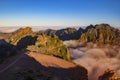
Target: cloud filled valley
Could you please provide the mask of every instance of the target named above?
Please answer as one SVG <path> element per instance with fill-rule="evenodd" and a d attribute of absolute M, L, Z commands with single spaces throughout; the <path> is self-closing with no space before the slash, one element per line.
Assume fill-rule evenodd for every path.
<path fill-rule="evenodd" d="M 108 69 L 115 70 L 119 76 L 120 78 L 120 47 L 116 46 L 111 46 L 105 45 L 107 46 L 96 46 L 98 45 L 91 43 L 89 43 L 85 46 L 84 46 L 76 48 L 71 48 L 72 57 L 72 61 L 85 67 L 88 71 L 89 80 L 98 80 L 98 77 L 104 73 L 104 71 Z M 68 46 L 69 44 L 69 47 L 75 47 L 75 45 L 78 46 L 78 45 L 77 41 L 76 44 L 74 40 L 72 44 L 72 41 L 69 42 L 68 40 L 67 42 L 63 42 Z M 74 46 L 71 46 L 72 45 Z"/>

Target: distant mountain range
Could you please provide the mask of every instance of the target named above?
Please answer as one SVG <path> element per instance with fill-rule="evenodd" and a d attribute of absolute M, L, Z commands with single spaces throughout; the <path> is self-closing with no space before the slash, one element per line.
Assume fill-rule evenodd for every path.
<path fill-rule="evenodd" d="M 42 30 L 53 29 L 57 30 L 60 29 L 65 28 L 65 26 L 30 26 L 34 32 Z M 19 26 L 6 26 L 4 27 L 0 27 L 0 33 L 11 33 L 15 31 L 20 28 L 24 28 L 28 26 L 21 27 Z M 75 26 L 76 29 L 80 28 L 76 26 Z"/>
<path fill-rule="evenodd" d="M 59 39 L 64 40 L 62 41 L 71 40 L 78 40 L 83 43 L 91 42 L 101 44 L 101 43 L 104 44 L 108 44 L 119 45 L 120 43 L 120 30 L 117 28 L 112 27 L 108 24 L 99 24 L 97 25 L 93 25 L 87 26 L 84 30 L 83 28 L 79 28 L 78 30 L 75 28 L 68 28 L 64 29 L 56 30 L 49 29 L 45 31 L 40 31 L 37 33 L 43 33 L 49 36 L 53 37 L 55 35 L 59 37 Z"/>
<path fill-rule="evenodd" d="M 98 43 L 109 44 L 119 44 L 120 42 L 119 43 L 120 39 L 120 29 L 118 28 L 111 27 L 109 24 L 100 24 L 96 25 L 90 25 L 88 26 L 84 29 L 80 27 L 79 28 L 77 27 L 61 29 L 58 30 L 52 29 L 41 30 L 39 27 L 34 27 L 32 28 L 34 32 L 39 33 L 39 34 L 42 33 L 52 37 L 57 36 L 60 40 L 64 41 L 69 40 L 78 40 L 83 43 L 90 42 Z M 20 29 L 22 28 L 18 27 L 10 27 L 12 28 L 8 27 L 10 28 L 4 27 L 3 27 L 1 28 L 0 29 L 1 34 L 0 38 L 3 34 L 1 33 L 8 33 L 12 32 L 14 33 Z M 45 28 L 47 28 L 46 26 Z"/>
<path fill-rule="evenodd" d="M 88 26 L 75 26 L 71 27 L 61 26 L 30 26 L 34 32 L 42 30 L 44 30 L 44 31 L 48 29 L 55 30 L 60 30 L 70 28 L 75 28 L 77 31 L 80 27 L 84 29 Z M 15 31 L 20 28 L 24 28 L 28 26 L 23 26 L 25 27 L 21 26 L 6 26 L 4 27 L 0 27 L 0 33 L 10 33 Z M 120 27 L 115 27 L 119 29 L 120 29 Z"/>

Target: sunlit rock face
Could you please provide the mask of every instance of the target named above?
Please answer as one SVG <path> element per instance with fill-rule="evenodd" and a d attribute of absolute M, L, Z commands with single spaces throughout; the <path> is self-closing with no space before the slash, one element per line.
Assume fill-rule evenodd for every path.
<path fill-rule="evenodd" d="M 31 35 L 33 33 L 32 28 L 28 27 L 24 28 L 21 28 L 17 30 L 14 32 L 13 33 L 10 39 L 10 43 L 14 45 L 17 45 L 18 41 L 23 37 L 27 35 Z"/>
<path fill-rule="evenodd" d="M 100 44 L 108 44 L 119 45 L 120 41 L 120 30 L 112 27 L 108 24 L 101 24 L 97 25 L 94 25 L 96 26 L 91 25 L 86 28 L 84 32 L 84 33 L 81 34 L 80 38 L 80 42 L 92 42 Z"/>
<path fill-rule="evenodd" d="M 98 80 L 119 80 L 118 75 L 114 70 L 107 69 L 103 74 L 103 75 L 100 76 Z"/>

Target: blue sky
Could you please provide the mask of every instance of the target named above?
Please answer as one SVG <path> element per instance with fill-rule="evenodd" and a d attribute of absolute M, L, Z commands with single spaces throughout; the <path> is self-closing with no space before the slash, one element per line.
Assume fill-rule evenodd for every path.
<path fill-rule="evenodd" d="M 0 26 L 85 26 L 91 24 L 108 23 L 112 25 L 113 26 L 120 26 L 120 0 L 0 0 Z"/>

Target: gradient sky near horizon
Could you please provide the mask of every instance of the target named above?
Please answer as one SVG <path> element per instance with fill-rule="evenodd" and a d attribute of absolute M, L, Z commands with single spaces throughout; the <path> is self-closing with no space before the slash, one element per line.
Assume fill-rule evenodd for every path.
<path fill-rule="evenodd" d="M 113 26 L 120 26 L 120 0 L 0 0 L 0 25 L 1 27 L 6 26 L 85 26 L 90 24 L 94 24 L 107 23 L 112 25 Z"/>

